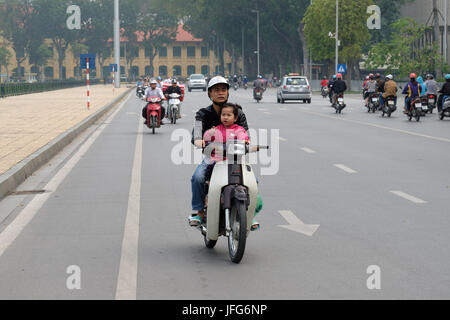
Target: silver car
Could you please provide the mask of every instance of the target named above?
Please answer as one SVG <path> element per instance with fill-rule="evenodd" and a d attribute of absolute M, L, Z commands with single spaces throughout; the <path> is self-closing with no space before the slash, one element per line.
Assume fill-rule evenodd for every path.
<path fill-rule="evenodd" d="M 206 91 L 207 87 L 206 78 L 201 74 L 192 74 L 189 78 L 187 83 L 188 91 L 191 92 L 193 88 L 194 89 L 201 89 L 204 91 Z"/>
<path fill-rule="evenodd" d="M 283 103 L 288 100 L 303 100 L 304 103 L 311 103 L 312 92 L 307 78 L 303 76 L 295 75 L 284 76 L 280 86 L 277 91 L 277 103 Z"/>

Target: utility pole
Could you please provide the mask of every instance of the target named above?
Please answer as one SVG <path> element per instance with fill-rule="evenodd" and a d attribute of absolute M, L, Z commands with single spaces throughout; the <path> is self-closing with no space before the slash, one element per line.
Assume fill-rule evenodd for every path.
<path fill-rule="evenodd" d="M 245 46 L 245 40 L 244 27 L 242 27 L 242 75 L 245 75 L 245 50 L 244 52 Z"/>
<path fill-rule="evenodd" d="M 447 32 L 448 23 L 447 19 L 448 9 L 448 0 L 443 0 L 444 2 L 444 35 L 443 44 L 444 60 L 447 64 L 448 61 L 447 58 L 447 49 L 448 51 L 447 45 L 448 47 L 447 40 L 447 36 L 448 30 Z"/>
<path fill-rule="evenodd" d="M 114 0 L 114 56 L 115 64 L 117 65 L 117 69 L 115 71 L 115 86 L 116 88 L 120 88 L 120 69 L 121 71 L 120 62 L 120 30 L 119 9 L 119 0 Z"/>
<path fill-rule="evenodd" d="M 260 74 L 260 37 L 259 32 L 260 34 L 259 25 L 259 10 L 253 10 L 251 11 L 257 14 L 257 61 L 258 77 Z"/>
<path fill-rule="evenodd" d="M 338 4 L 339 4 L 338 0 L 336 0 L 336 35 L 335 33 L 336 39 L 336 58 L 335 65 L 336 75 L 338 72 L 338 67 L 339 43 L 338 29 L 339 25 L 339 13 Z"/>

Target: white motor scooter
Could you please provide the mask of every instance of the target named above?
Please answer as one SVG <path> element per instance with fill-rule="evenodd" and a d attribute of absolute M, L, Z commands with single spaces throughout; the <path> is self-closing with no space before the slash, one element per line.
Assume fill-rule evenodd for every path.
<path fill-rule="evenodd" d="M 169 95 L 168 108 L 168 117 L 170 120 L 172 124 L 176 124 L 177 118 L 179 117 L 180 113 L 180 103 L 181 105 L 180 97 L 182 96 L 176 93 L 172 93 Z"/>
<path fill-rule="evenodd" d="M 245 154 L 252 152 L 257 152 L 261 149 L 268 149 L 268 146 L 249 146 L 243 141 L 234 140 L 225 144 L 219 143 L 211 143 L 204 149 L 204 153 L 210 155 L 214 149 L 217 157 L 227 157 L 227 160 L 216 163 L 209 180 L 207 175 L 206 191 L 207 197 L 205 208 L 205 222 L 198 226 L 203 236 L 206 247 L 214 248 L 220 235 L 228 237 L 228 241 L 229 255 L 232 262 L 239 263 L 243 257 L 245 249 L 247 237 L 250 231 L 257 203 L 258 193 L 258 187 L 256 178 L 251 166 L 245 162 Z"/>

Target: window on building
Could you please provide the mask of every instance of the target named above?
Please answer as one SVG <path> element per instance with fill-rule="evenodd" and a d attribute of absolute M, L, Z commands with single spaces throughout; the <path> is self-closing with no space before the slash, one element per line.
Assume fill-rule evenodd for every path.
<path fill-rule="evenodd" d="M 187 75 L 190 76 L 191 74 L 195 74 L 196 72 L 196 67 L 192 65 L 189 65 L 187 68 Z"/>
<path fill-rule="evenodd" d="M 110 70 L 109 66 L 103 66 L 102 71 L 103 78 L 109 78 L 110 76 Z"/>
<path fill-rule="evenodd" d="M 201 47 L 201 56 L 204 57 L 208 57 L 209 55 L 208 48 L 206 47 Z"/>
<path fill-rule="evenodd" d="M 167 57 L 167 47 L 160 47 L 159 50 L 159 57 Z"/>
<path fill-rule="evenodd" d="M 64 65 L 62 68 L 62 74 L 60 75 L 60 79 L 61 79 L 65 80 L 66 78 L 66 68 Z"/>
<path fill-rule="evenodd" d="M 145 47 L 144 49 L 145 57 L 150 57 L 150 48 L 149 47 Z"/>
<path fill-rule="evenodd" d="M 187 48 L 187 56 L 190 57 L 195 57 L 195 47 L 191 46 L 190 46 L 188 47 Z"/>
<path fill-rule="evenodd" d="M 207 65 L 203 65 L 201 68 L 201 73 L 204 75 L 209 75 L 209 66 Z"/>
<path fill-rule="evenodd" d="M 167 66 L 163 65 L 161 66 L 159 66 L 159 74 L 162 78 L 162 76 L 166 76 L 168 75 L 168 71 Z"/>
<path fill-rule="evenodd" d="M 50 57 L 54 57 L 54 51 L 53 46 L 49 46 L 48 49 L 50 53 Z"/>
<path fill-rule="evenodd" d="M 38 74 L 39 72 L 39 70 L 37 66 L 32 66 L 30 70 L 31 74 L 32 73 Z M 1 73 L 1 68 L 0 70 L 0 75 Z"/>
<path fill-rule="evenodd" d="M 181 47 L 176 46 L 174 47 L 173 48 L 173 57 L 181 57 Z"/>
<path fill-rule="evenodd" d="M 44 72 L 45 77 L 52 78 L 54 77 L 54 71 L 53 67 L 45 67 Z"/>
<path fill-rule="evenodd" d="M 19 77 L 18 70 L 18 68 L 14 68 L 13 71 L 13 76 L 15 77 Z M 22 77 L 24 77 L 25 73 L 25 71 L 24 67 L 20 67 L 20 72 L 21 70 L 20 75 Z"/>
<path fill-rule="evenodd" d="M 121 45 L 120 48 L 120 56 L 121 58 L 125 57 L 125 45 Z"/>
<path fill-rule="evenodd" d="M 153 77 L 154 76 L 152 71 L 151 66 L 147 65 L 149 66 L 145 66 L 145 76 Z"/>
<path fill-rule="evenodd" d="M 173 76 L 181 76 L 182 72 L 182 70 L 181 66 L 177 66 L 179 65 L 173 67 Z"/>
<path fill-rule="evenodd" d="M 134 77 L 138 77 L 139 75 L 139 67 L 137 66 L 132 66 L 130 70 L 130 71 L 129 75 L 133 78 Z"/>

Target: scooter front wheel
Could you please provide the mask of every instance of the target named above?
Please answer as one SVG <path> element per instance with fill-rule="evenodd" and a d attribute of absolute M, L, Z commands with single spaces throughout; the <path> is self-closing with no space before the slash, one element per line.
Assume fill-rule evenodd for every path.
<path fill-rule="evenodd" d="M 245 203 L 234 198 L 230 214 L 230 223 L 231 231 L 228 237 L 228 241 L 229 253 L 232 263 L 240 263 L 243 257 L 245 249 L 246 244 L 247 232 L 247 215 Z"/>
<path fill-rule="evenodd" d="M 211 240 L 206 237 L 206 235 L 204 235 L 204 238 L 205 246 L 210 249 L 213 249 L 217 243 L 217 240 Z"/>

